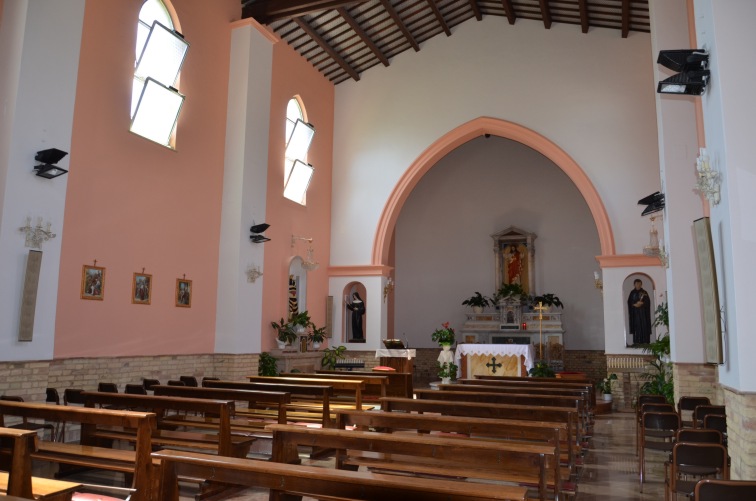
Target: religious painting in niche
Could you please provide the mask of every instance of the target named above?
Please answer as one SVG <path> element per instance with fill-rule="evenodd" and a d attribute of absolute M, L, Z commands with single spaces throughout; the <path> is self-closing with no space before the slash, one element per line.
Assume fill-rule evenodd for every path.
<path fill-rule="evenodd" d="M 176 307 L 184 307 L 191 308 L 192 288 L 192 281 L 185 279 L 176 279 Z"/>
<path fill-rule="evenodd" d="M 132 304 L 136 304 L 151 305 L 151 297 L 152 275 L 143 273 L 133 273 L 132 294 Z"/>
<path fill-rule="evenodd" d="M 347 285 L 344 290 L 343 306 L 344 316 L 344 337 L 346 342 L 355 343 L 366 343 L 365 321 L 366 317 L 366 290 L 363 284 L 358 282 L 354 282 Z"/>
<path fill-rule="evenodd" d="M 535 253 L 534 242 L 536 235 L 512 226 L 498 233 L 491 235 L 494 240 L 495 266 L 495 281 L 497 289 L 502 285 L 519 284 L 527 295 L 532 293 L 535 280 L 534 271 L 535 273 L 534 261 Z"/>
<path fill-rule="evenodd" d="M 104 294 L 105 267 L 102 267 L 84 265 L 82 270 L 81 293 L 81 299 L 98 300 L 103 300 Z"/>
<path fill-rule="evenodd" d="M 289 275 L 288 284 L 288 317 L 291 318 L 299 312 L 298 303 L 298 294 L 297 277 L 294 277 L 294 275 Z"/>

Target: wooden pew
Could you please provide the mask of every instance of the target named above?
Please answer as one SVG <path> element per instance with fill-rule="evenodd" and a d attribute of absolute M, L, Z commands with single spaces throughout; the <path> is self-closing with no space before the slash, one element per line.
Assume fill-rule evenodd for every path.
<path fill-rule="evenodd" d="M 157 428 L 152 435 L 152 443 L 169 448 L 176 447 L 210 450 L 222 456 L 245 457 L 249 451 L 255 437 L 231 435 L 230 419 L 234 409 L 234 400 L 214 400 L 146 395 L 122 394 L 103 392 L 82 392 L 86 407 L 92 408 L 98 405 L 117 406 L 123 408 L 131 408 L 146 409 L 157 414 Z M 196 412 L 217 417 L 219 422 L 217 433 L 211 434 L 165 430 L 162 421 L 168 416 L 172 416 L 166 411 L 179 411 Z M 119 430 L 97 428 L 90 432 L 90 436 L 100 439 L 119 440 L 135 442 L 137 438 L 133 431 L 126 428 Z"/>
<path fill-rule="evenodd" d="M 563 408 L 576 412 L 578 425 L 577 439 L 581 442 L 589 430 L 587 414 L 584 408 L 584 402 L 581 397 L 541 395 L 529 395 L 483 392 L 448 391 L 428 390 L 416 390 L 416 398 L 423 400 L 433 400 L 460 401 L 480 403 L 507 404 L 541 407 Z"/>
<path fill-rule="evenodd" d="M 248 380 L 252 382 L 283 384 L 316 385 L 332 386 L 334 398 L 341 395 L 354 396 L 354 407 L 358 410 L 362 410 L 362 392 L 366 389 L 366 384 L 363 380 L 357 379 L 349 379 L 331 378 L 327 379 L 309 378 L 304 374 L 293 377 L 267 376 L 247 376 Z M 334 407 L 333 402 L 331 407 Z"/>
<path fill-rule="evenodd" d="M 592 380 L 584 379 L 537 378 L 529 377 L 502 376 L 477 375 L 472 379 L 460 379 L 461 384 L 492 384 L 494 385 L 503 383 L 508 385 L 515 384 L 521 384 L 542 386 L 549 387 L 576 388 L 584 388 L 588 390 L 591 401 L 591 407 L 595 409 L 596 401 L 596 388 Z"/>
<path fill-rule="evenodd" d="M 258 433 L 264 430 L 265 425 L 270 424 L 272 416 L 279 424 L 287 424 L 287 406 L 291 400 L 291 394 L 284 392 L 261 391 L 220 388 L 168 386 L 156 384 L 153 388 L 155 396 L 166 396 L 223 400 L 230 400 L 247 403 L 246 409 L 236 406 L 234 416 L 231 420 L 231 430 L 236 431 Z M 219 425 L 219 419 L 212 417 L 206 417 L 182 415 L 178 416 L 163 417 L 162 424 L 170 425 L 209 429 L 217 429 Z M 270 414 L 273 410 L 277 413 L 274 417 Z M 258 414 L 258 410 L 266 411 Z"/>
<path fill-rule="evenodd" d="M 381 410 L 389 412 L 398 411 L 405 412 L 430 413 L 453 416 L 479 417 L 501 419 L 530 420 L 564 423 L 567 427 L 568 442 L 578 453 L 580 450 L 578 417 L 576 412 L 565 408 L 549 407 L 536 407 L 524 405 L 498 404 L 489 404 L 469 402 L 449 401 L 425 400 L 391 397 L 381 398 Z"/>
<path fill-rule="evenodd" d="M 156 428 L 156 415 L 152 413 L 64 406 L 50 406 L 46 404 L 0 401 L 0 426 L 4 425 L 6 416 L 23 417 L 54 422 L 81 423 L 81 444 L 39 441 L 37 445 L 37 450 L 31 453 L 32 459 L 43 461 L 122 472 L 133 475 L 132 487 L 134 491 L 131 496 L 132 501 L 150 501 L 153 490 L 151 485 L 153 464 L 150 455 L 152 446 L 151 437 Z M 135 451 L 117 450 L 93 446 L 93 440 L 89 435 L 97 426 L 107 426 L 136 429 Z"/>
<path fill-rule="evenodd" d="M 312 380 L 312 378 L 321 380 L 334 379 L 360 380 L 364 381 L 366 386 L 362 394 L 362 399 L 364 400 L 371 396 L 375 401 L 379 398 L 387 396 L 388 378 L 381 374 L 359 375 L 349 372 L 343 372 L 338 374 L 330 374 L 326 375 L 317 373 L 313 374 L 309 373 L 281 373 L 278 377 L 304 377 Z"/>
<path fill-rule="evenodd" d="M 173 451 L 153 452 L 153 457 L 161 462 L 160 475 L 160 492 L 158 498 L 162 501 L 179 501 L 178 477 L 183 476 L 205 478 L 212 476 L 216 481 L 248 487 L 259 487 L 271 489 L 270 499 L 276 501 L 284 498 L 285 493 L 292 493 L 299 496 L 286 495 L 286 500 L 301 499 L 301 495 L 322 499 L 343 499 L 373 501 L 397 500 L 432 501 L 444 500 L 451 501 L 525 500 L 526 489 L 521 487 L 486 484 L 466 483 L 441 479 L 431 479 L 339 470 L 326 468 L 231 458 L 220 458 L 201 454 Z"/>
<path fill-rule="evenodd" d="M 308 401 L 313 405 L 303 406 L 298 403 L 287 404 L 287 420 L 309 423 L 319 423 L 323 427 L 330 427 L 335 416 L 331 412 L 330 400 L 333 395 L 333 387 L 326 385 L 260 383 L 232 381 L 212 380 L 203 383 L 205 387 L 214 388 L 243 389 L 257 391 L 276 391 L 290 393 L 292 400 L 303 401 Z M 258 410 L 257 414 L 265 414 L 263 410 Z"/>
<path fill-rule="evenodd" d="M 412 398 L 414 393 L 413 388 L 413 374 L 406 372 L 382 371 L 341 371 L 317 370 L 315 374 L 325 374 L 323 375 L 336 374 L 355 375 L 359 376 L 366 375 L 377 375 L 386 376 L 389 380 L 385 396 L 394 397 L 401 397 Z"/>
<path fill-rule="evenodd" d="M 537 488 L 539 499 L 545 500 L 548 493 L 547 472 L 551 469 L 559 470 L 554 445 L 501 441 L 483 441 L 433 436 L 416 436 L 332 429 L 316 429 L 287 425 L 271 425 L 267 428 L 273 432 L 273 451 L 272 462 L 295 463 L 299 461 L 297 450 L 299 446 L 336 449 L 336 468 L 356 470 L 360 467 L 374 468 L 384 472 L 394 472 L 398 474 L 415 474 L 447 475 L 451 478 L 463 477 L 491 481 L 510 482 L 534 484 Z M 555 490 L 557 501 L 560 493 Z"/>
<path fill-rule="evenodd" d="M 337 429 L 346 429 L 350 427 L 363 431 L 374 431 L 418 434 L 441 433 L 450 438 L 481 440 L 507 440 L 515 442 L 524 442 L 548 444 L 554 447 L 556 456 L 560 457 L 561 442 L 567 444 L 567 425 L 562 423 L 452 416 L 442 416 L 394 412 L 354 411 L 345 410 L 338 413 Z M 569 461 L 563 474 L 560 468 L 553 468 L 547 481 L 550 488 L 557 487 L 562 493 L 566 490 L 575 493 L 575 485 L 566 481 L 572 472 Z"/>

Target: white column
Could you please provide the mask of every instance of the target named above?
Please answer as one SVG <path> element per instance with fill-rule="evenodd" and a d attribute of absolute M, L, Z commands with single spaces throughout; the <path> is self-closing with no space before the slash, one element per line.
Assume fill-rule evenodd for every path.
<path fill-rule="evenodd" d="M 0 27 L 0 257 L 0 282 L 4 288 L 0 305 L 0 360 L 50 359 L 53 355 L 59 270 L 67 181 L 69 175 L 75 175 L 75 156 L 66 157 L 57 165 L 70 170 L 70 174 L 50 180 L 35 176 L 33 172 L 35 152 L 54 147 L 70 153 L 75 99 L 85 1 L 50 2 L 41 0 L 14 0 L 3 2 L 2 23 Z M 38 217 L 49 223 L 57 237 L 42 244 L 43 258 L 39 277 L 33 341 L 21 343 L 17 341 L 21 300 L 28 249 L 23 234 L 18 230 L 30 216 L 34 226 Z"/>
<path fill-rule="evenodd" d="M 268 146 L 270 115 L 270 97 L 272 66 L 272 42 L 251 24 L 241 24 L 232 29 L 231 57 L 227 114 L 222 216 L 220 242 L 215 351 L 219 353 L 259 353 L 261 349 L 262 295 L 264 275 L 252 283 L 248 282 L 246 272 L 248 267 L 257 265 L 263 273 L 264 245 L 251 243 L 249 237 L 252 223 L 265 223 Z"/>

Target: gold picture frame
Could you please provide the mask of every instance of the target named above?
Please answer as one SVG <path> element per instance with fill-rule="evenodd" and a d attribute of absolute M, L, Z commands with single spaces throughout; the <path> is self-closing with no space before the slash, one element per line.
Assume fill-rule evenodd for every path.
<path fill-rule="evenodd" d="M 92 300 L 98 300 L 102 301 L 104 298 L 105 272 L 106 268 L 90 265 L 83 265 L 82 270 L 81 288 L 80 295 L 81 299 Z"/>
<path fill-rule="evenodd" d="M 175 298 L 175 307 L 181 307 L 190 308 L 192 299 L 192 280 L 182 278 L 176 279 Z"/>
<path fill-rule="evenodd" d="M 132 304 L 150 305 L 151 303 L 152 291 L 151 293 L 152 285 L 152 275 L 143 273 L 133 273 L 132 290 Z"/>

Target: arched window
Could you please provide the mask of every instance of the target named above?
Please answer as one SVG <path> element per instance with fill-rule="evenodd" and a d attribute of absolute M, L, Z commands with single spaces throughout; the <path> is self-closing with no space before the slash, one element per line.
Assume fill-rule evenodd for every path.
<path fill-rule="evenodd" d="M 306 122 L 301 102 L 296 97 L 289 100 L 286 112 L 286 128 L 285 132 L 286 148 L 284 163 L 284 196 L 289 199 L 305 206 L 307 189 L 314 171 L 313 166 L 307 163 L 307 152 L 315 132 L 314 126 Z"/>
<path fill-rule="evenodd" d="M 171 148 L 175 147 L 175 127 L 184 97 L 174 88 L 189 45 L 175 29 L 173 21 L 164 3 L 160 0 L 146 0 L 141 8 L 137 28 L 136 57 L 132 93 L 130 130 L 146 138 Z"/>

